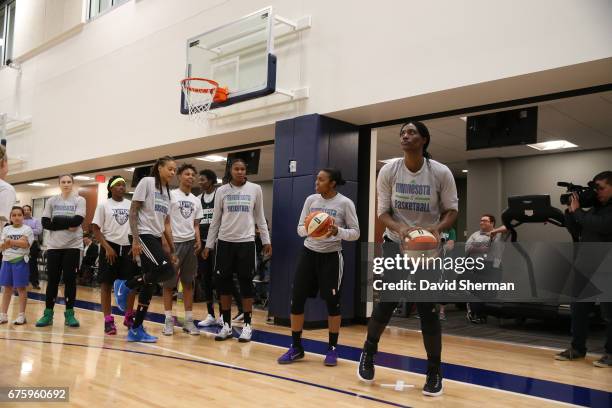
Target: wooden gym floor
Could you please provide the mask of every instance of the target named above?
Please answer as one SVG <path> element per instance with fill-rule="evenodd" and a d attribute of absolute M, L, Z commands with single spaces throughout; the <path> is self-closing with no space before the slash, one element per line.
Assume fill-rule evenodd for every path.
<path fill-rule="evenodd" d="M 138 344 L 125 342 L 126 329 L 121 325 L 122 317 L 117 315 L 118 336 L 104 336 L 102 315 L 99 311 L 99 290 L 79 287 L 76 314 L 81 323 L 80 329 L 64 327 L 63 305 L 56 305 L 54 326 L 38 329 L 33 325 L 44 309 L 44 291 L 29 293 L 27 312 L 28 325 L 0 325 L 1 386 L 69 387 L 70 404 L 55 403 L 51 406 L 101 407 L 105 406 L 136 407 L 215 406 L 318 407 L 425 407 L 543 407 L 575 404 L 583 406 L 612 407 L 612 370 L 593 367 L 592 361 L 599 356 L 589 355 L 585 361 L 561 362 L 553 360 L 556 350 L 449 336 L 444 336 L 443 345 L 444 395 L 435 399 L 421 395 L 425 369 L 424 352 L 419 332 L 389 327 L 381 340 L 374 385 L 363 384 L 356 377 L 357 362 L 365 334 L 365 326 L 342 327 L 338 349 L 341 358 L 337 367 L 324 367 L 323 362 L 327 339 L 327 330 L 304 331 L 306 359 L 291 365 L 277 365 L 276 360 L 286 349 L 291 341 L 288 328 L 265 324 L 265 312 L 255 311 L 253 342 L 242 344 L 233 339 L 215 343 L 212 332 L 190 337 L 177 327 L 173 337 L 161 336 L 162 308 L 159 297 L 154 299 L 145 327 L 152 334 L 160 336 L 157 344 Z M 394 384 L 399 379 L 415 387 L 400 392 L 380 385 Z M 196 319 L 204 318 L 204 304 L 196 304 L 193 312 Z M 9 312 L 10 321 L 16 317 L 17 298 L 14 297 Z M 41 404 L 19 402 L 2 406 L 37 406 Z"/>

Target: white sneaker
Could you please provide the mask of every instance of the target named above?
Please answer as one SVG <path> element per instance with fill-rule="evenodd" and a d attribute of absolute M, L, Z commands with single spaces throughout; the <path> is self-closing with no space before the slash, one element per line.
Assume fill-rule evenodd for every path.
<path fill-rule="evenodd" d="M 3 313 L 0 313 L 0 324 L 3 324 L 8 322 L 8 315 Z"/>
<path fill-rule="evenodd" d="M 173 335 L 174 325 L 174 319 L 172 318 L 168 318 L 166 317 L 163 330 L 162 329 L 162 334 L 166 336 L 170 336 Z"/>
<path fill-rule="evenodd" d="M 216 342 L 217 341 L 222 341 L 232 337 L 232 329 L 226 322 L 221 329 L 215 337 Z"/>
<path fill-rule="evenodd" d="M 26 324 L 27 321 L 26 320 L 25 315 L 21 314 L 19 314 L 17 318 L 13 323 L 15 325 L 22 325 Z"/>
<path fill-rule="evenodd" d="M 242 323 L 244 320 L 244 315 L 243 313 L 239 313 L 239 314 L 235 316 L 232 320 L 233 323 Z"/>
<path fill-rule="evenodd" d="M 240 342 L 250 342 L 251 340 L 252 333 L 252 329 L 250 324 L 244 324 L 242 332 L 238 340 Z"/>
<path fill-rule="evenodd" d="M 222 327 L 224 326 L 224 322 L 222 316 L 221 316 L 216 319 L 216 323 L 215 323 L 218 327 Z"/>
<path fill-rule="evenodd" d="M 183 326 L 183 331 L 190 334 L 191 335 L 198 335 L 201 333 L 200 332 L 193 322 L 193 320 L 186 320 Z"/>
<path fill-rule="evenodd" d="M 217 321 L 212 315 L 208 314 L 206 318 L 198 323 L 197 326 L 200 327 L 208 327 L 217 325 Z"/>

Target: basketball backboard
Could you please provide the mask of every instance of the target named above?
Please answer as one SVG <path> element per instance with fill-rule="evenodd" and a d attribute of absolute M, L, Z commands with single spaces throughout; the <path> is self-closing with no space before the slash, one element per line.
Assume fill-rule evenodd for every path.
<path fill-rule="evenodd" d="M 276 59 L 273 48 L 273 28 L 274 20 L 271 6 L 211 30 L 187 40 L 186 49 L 186 78 L 202 78 L 211 79 L 218 82 L 220 88 L 227 88 L 229 92 L 227 100 L 223 102 L 213 102 L 210 109 L 225 106 L 271 94 L 276 91 Z M 181 114 L 189 114 L 185 99 L 185 94 L 181 93 Z"/>

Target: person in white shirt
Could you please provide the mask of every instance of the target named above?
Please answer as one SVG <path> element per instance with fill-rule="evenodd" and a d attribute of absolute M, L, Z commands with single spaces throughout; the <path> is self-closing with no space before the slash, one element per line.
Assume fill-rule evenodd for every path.
<path fill-rule="evenodd" d="M 340 171 L 331 167 L 318 172 L 315 186 L 317 194 L 312 194 L 306 198 L 300 217 L 297 229 L 298 235 L 305 238 L 304 245 L 298 262 L 293 284 L 291 304 L 291 318 L 292 344 L 288 351 L 276 360 L 280 364 L 288 364 L 304 357 L 304 351 L 301 341 L 301 336 L 304 323 L 304 307 L 308 297 L 315 297 L 318 291 L 327 304 L 329 338 L 327 355 L 323 363 L 327 366 L 337 366 L 337 345 L 341 321 L 340 304 L 344 262 L 342 254 L 342 241 L 355 241 L 359 239 L 360 231 L 354 203 L 350 199 L 336 191 L 336 187 L 345 184 Z M 316 238 L 308 236 L 305 224 L 306 217 L 313 212 L 323 212 L 331 216 L 333 221 L 324 237 Z"/>
<path fill-rule="evenodd" d="M 16 195 L 14 187 L 12 186 L 4 180 L 8 173 L 8 159 L 5 146 L 0 145 L 0 229 L 9 222 L 10 212 L 16 201 Z"/>
<path fill-rule="evenodd" d="M 22 325 L 26 323 L 25 312 L 27 300 L 27 289 L 29 274 L 29 268 L 28 264 L 29 248 L 35 239 L 31 228 L 23 223 L 24 213 L 22 207 L 14 206 L 9 215 L 12 225 L 8 225 L 3 228 L 1 236 L 0 248 L 3 254 L 2 265 L 0 271 L 0 284 L 3 288 L 2 304 L 0 314 L 0 324 L 8 323 L 8 309 L 13 293 L 13 288 L 17 290 L 19 297 L 19 314 L 17 318 L 14 322 L 15 325 Z"/>
<path fill-rule="evenodd" d="M 114 293 L 117 305 L 122 310 L 126 310 L 128 296 L 131 291 L 136 290 L 140 291 L 134 324 L 128 332 L 127 340 L 131 342 L 141 342 L 152 343 L 157 341 L 157 337 L 148 334 L 143 327 L 143 322 L 153 295 L 154 285 L 166 281 L 175 274 L 172 265 L 177 262 L 173 240 L 170 219 L 170 193 L 169 184 L 174 177 L 176 170 L 176 164 L 173 158 L 165 156 L 156 161 L 152 168 L 150 177 L 144 177 L 139 183 L 132 197 L 129 216 L 131 249 L 132 256 L 141 267 L 141 273 L 129 280 L 116 279 L 114 286 Z M 165 253 L 162 242 L 162 235 L 170 254 Z"/>
<path fill-rule="evenodd" d="M 209 231 L 203 257 L 206 259 L 217 243 L 215 259 L 215 267 L 217 282 L 216 287 L 220 294 L 222 313 L 224 325 L 216 336 L 215 340 L 225 340 L 231 337 L 232 333 L 231 324 L 231 297 L 234 272 L 238 277 L 243 306 L 244 318 L 244 326 L 238 341 L 243 342 L 250 341 L 252 333 L 251 318 L 254 293 L 252 281 L 256 265 L 255 230 L 255 224 L 259 227 L 265 256 L 271 256 L 272 250 L 267 225 L 264 214 L 261 186 L 247 181 L 246 176 L 246 162 L 241 159 L 235 159 L 229 166 L 228 183 L 217 189 L 215 196 L 215 201 L 213 218 Z"/>
<path fill-rule="evenodd" d="M 202 207 L 199 199 L 191 192 L 197 172 L 194 166 L 187 164 L 182 164 L 176 171 L 180 187 L 171 191 L 171 200 L 170 215 L 172 231 L 178 262 L 176 266 L 178 277 L 174 276 L 163 283 L 163 297 L 165 312 L 165 324 L 162 334 L 167 335 L 173 335 L 174 320 L 172 316 L 172 292 L 180 279 L 183 290 L 183 300 L 185 311 L 185 321 L 182 330 L 192 335 L 199 335 L 199 329 L 194 325 L 192 312 L 193 302 L 193 290 L 195 278 L 197 271 L 197 260 L 196 255 L 201 247 L 199 222 L 203 215 Z"/>
<path fill-rule="evenodd" d="M 421 122 L 412 121 L 403 125 L 400 131 L 400 144 L 405 157 L 386 164 L 381 168 L 377 181 L 378 203 L 378 218 L 385 226 L 383 253 L 385 257 L 392 256 L 398 253 L 400 243 L 409 232 L 418 227 L 425 228 L 439 237 L 442 232 L 451 228 L 456 221 L 458 210 L 458 202 L 456 186 L 452 173 L 448 167 L 432 159 L 427 149 L 431 140 L 431 136 L 427 127 Z M 423 340 L 427 355 L 427 367 L 426 380 L 422 393 L 428 396 L 438 396 L 443 394 L 441 366 L 441 354 L 442 344 L 441 327 L 435 303 L 417 302 Z M 358 370 L 358 376 L 362 381 L 373 382 L 375 373 L 374 359 L 379 341 L 397 305 L 397 302 L 377 302 L 368 324 L 368 333 L 361 355 Z"/>
<path fill-rule="evenodd" d="M 101 285 L 101 303 L 105 324 L 105 335 L 115 335 L 117 331 L 111 311 L 111 290 L 115 280 L 120 279 L 128 280 L 138 274 L 138 267 L 131 256 L 129 238 L 129 213 L 131 201 L 124 198 L 126 187 L 126 180 L 117 175 L 110 178 L 107 185 L 108 195 L 108 200 L 97 206 L 91 225 L 93 232 L 100 245 L 99 265 L 98 278 Z M 135 292 L 131 292 L 128 296 L 127 307 L 124 314 L 124 325 L 129 328 L 133 325 L 134 315 L 133 309 L 135 298 Z"/>

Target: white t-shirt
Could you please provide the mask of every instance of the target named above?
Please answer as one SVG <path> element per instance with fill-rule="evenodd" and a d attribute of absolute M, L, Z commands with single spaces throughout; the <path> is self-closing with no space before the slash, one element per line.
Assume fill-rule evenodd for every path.
<path fill-rule="evenodd" d="M 8 225 L 2 229 L 1 239 L 3 243 L 7 239 L 18 240 L 25 236 L 26 236 L 29 244 L 31 246 L 34 240 L 34 235 L 32 229 L 24 223 L 21 227 L 17 228 L 12 225 Z M 2 251 L 3 257 L 3 261 L 10 261 L 22 257 L 28 256 L 30 251 L 29 246 L 28 248 L 24 248 L 13 246 Z"/>
<path fill-rule="evenodd" d="M 155 185 L 155 177 L 144 177 L 138 184 L 132 198 L 133 201 L 139 201 L 143 203 L 138 213 L 138 228 L 139 234 L 149 234 L 157 237 L 161 237 L 164 231 L 164 222 L 169 213 L 170 205 L 170 199 L 166 187 L 163 187 L 163 194 Z"/>
<path fill-rule="evenodd" d="M 451 171 L 447 166 L 434 160 L 424 160 L 423 165 L 418 171 L 414 173 L 407 169 L 403 159 L 398 159 L 384 165 L 380 171 L 377 182 L 378 198 L 378 216 L 388 212 L 394 221 L 410 226 L 430 227 L 438 223 L 441 214 L 449 210 L 458 210 L 458 200 L 455 182 Z M 385 235 L 394 242 L 399 242 L 400 238 L 396 232 L 386 228 Z"/>
<path fill-rule="evenodd" d="M 47 202 L 44 209 L 42 217 L 52 219 L 55 217 L 69 217 L 80 216 L 84 218 L 86 214 L 86 200 L 82 197 L 76 194 L 72 194 L 69 198 L 63 199 L 61 195 L 51 197 Z M 48 240 L 46 240 L 47 245 L 47 249 L 83 249 L 83 234 L 82 227 L 80 224 L 74 232 L 67 229 L 54 231 L 50 231 Z"/>
<path fill-rule="evenodd" d="M 14 187 L 5 181 L 0 178 L 0 228 L 6 224 L 10 221 L 10 212 L 16 201 L 16 193 Z"/>
<path fill-rule="evenodd" d="M 179 189 L 175 189 L 171 191 L 171 212 L 170 210 L 172 231 L 174 242 L 185 242 L 195 239 L 195 221 L 203 218 L 203 212 L 201 202 L 196 196 L 191 193 L 186 194 Z"/>
<path fill-rule="evenodd" d="M 116 201 L 111 198 L 97 207 L 92 222 L 92 223 L 98 225 L 105 239 L 118 245 L 125 246 L 129 245 L 129 241 L 128 236 L 130 231 L 129 220 L 129 213 L 131 201 L 127 199 L 120 201 Z"/>

